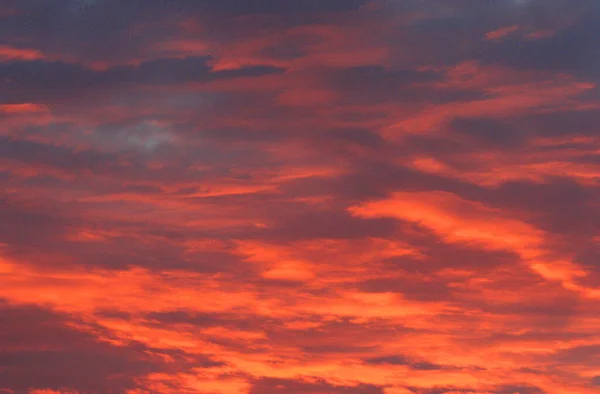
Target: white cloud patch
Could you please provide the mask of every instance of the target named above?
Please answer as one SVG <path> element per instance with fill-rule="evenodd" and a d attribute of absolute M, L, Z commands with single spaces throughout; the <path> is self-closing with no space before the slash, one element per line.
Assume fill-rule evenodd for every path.
<path fill-rule="evenodd" d="M 96 130 L 88 135 L 93 145 L 98 148 L 115 151 L 132 150 L 149 153 L 153 152 L 162 146 L 174 143 L 175 137 L 167 125 L 163 125 L 159 122 L 150 120 L 141 122 L 135 125 L 119 127 L 104 127 L 100 130 Z"/>

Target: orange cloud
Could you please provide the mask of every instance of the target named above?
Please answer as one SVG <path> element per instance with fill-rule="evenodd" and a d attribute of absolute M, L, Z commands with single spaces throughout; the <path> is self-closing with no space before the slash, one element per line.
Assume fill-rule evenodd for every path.
<path fill-rule="evenodd" d="M 432 230 L 447 242 L 474 244 L 487 248 L 512 251 L 519 255 L 532 269 L 546 279 L 562 281 L 566 288 L 575 289 L 580 288 L 573 285 L 572 280 L 578 277 L 585 277 L 587 273 L 569 261 L 567 256 L 564 260 L 550 260 L 548 254 L 552 251 L 545 233 L 523 221 L 514 219 L 502 212 L 485 206 L 479 203 L 468 201 L 452 194 L 443 192 L 415 193 L 397 192 L 389 199 L 369 203 L 349 208 L 351 213 L 360 217 L 370 218 L 377 217 L 392 217 L 420 224 Z"/>
<path fill-rule="evenodd" d="M 519 30 L 519 26 L 515 25 L 511 26 L 504 27 L 490 32 L 489 32 L 485 35 L 485 39 L 488 40 L 499 40 L 506 37 L 511 34 Z"/>
<path fill-rule="evenodd" d="M 48 111 L 48 107 L 44 105 L 28 103 L 24 103 L 20 104 L 6 104 L 0 105 L 0 112 L 8 114 L 24 114 L 31 113 L 46 112 Z"/>
<path fill-rule="evenodd" d="M 33 60 L 42 59 L 46 56 L 41 52 L 35 49 L 17 48 L 6 45 L 0 45 L 0 61 L 7 61 L 22 60 L 29 61 Z"/>

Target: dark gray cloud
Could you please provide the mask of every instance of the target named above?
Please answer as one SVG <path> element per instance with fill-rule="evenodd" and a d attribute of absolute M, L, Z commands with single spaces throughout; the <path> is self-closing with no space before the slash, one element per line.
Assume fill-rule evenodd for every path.
<path fill-rule="evenodd" d="M 495 206 L 506 208 L 516 211 L 526 211 L 532 213 L 534 222 L 545 230 L 566 236 L 591 236 L 598 231 L 597 213 L 593 208 L 594 202 L 599 197 L 600 189 L 593 187 L 587 187 L 566 177 L 555 177 L 548 180 L 544 183 L 535 183 L 524 181 L 505 182 L 486 196 L 485 201 Z"/>
<path fill-rule="evenodd" d="M 305 382 L 301 380 L 267 379 L 261 379 L 253 383 L 251 388 L 249 394 L 281 394 L 285 393 L 296 394 L 319 394 L 323 393 L 336 394 L 383 394 L 383 388 L 370 385 L 359 385 L 354 387 L 346 386 L 335 386 L 324 381 L 310 382 Z"/>
<path fill-rule="evenodd" d="M 73 149 L 38 142 L 15 139 L 4 137 L 0 137 L 0 156 L 12 159 L 29 164 L 47 166 L 53 167 L 70 172 L 80 173 L 92 171 L 98 174 L 122 171 L 123 169 L 118 163 L 117 156 L 90 150 L 77 152 Z"/>
<path fill-rule="evenodd" d="M 444 367 L 440 365 L 435 364 L 424 361 L 416 361 L 409 358 L 403 355 L 397 355 L 393 356 L 390 356 L 373 358 L 365 360 L 366 363 L 376 365 L 401 365 L 408 366 L 413 369 L 418 370 L 425 371 L 429 371 L 443 369 Z"/>
<path fill-rule="evenodd" d="M 505 385 L 495 389 L 493 392 L 495 394 L 512 394 L 516 393 L 525 394 L 546 394 L 547 392 L 535 386 L 524 384 L 522 385 Z"/>
<path fill-rule="evenodd" d="M 527 138 L 531 136 L 526 131 L 514 125 L 506 124 L 505 122 L 488 118 L 455 118 L 450 122 L 449 129 L 450 132 L 469 138 L 469 147 L 474 150 L 485 148 L 490 148 L 503 149 L 517 147 L 527 142 Z"/>
<path fill-rule="evenodd" d="M 421 71 L 410 69 L 401 69 L 397 70 L 387 69 L 382 66 L 356 66 L 358 67 L 334 68 L 322 70 L 321 77 L 323 81 L 322 85 L 331 89 L 343 96 L 341 102 L 348 104 L 356 104 L 368 102 L 369 106 L 387 102 L 409 102 L 424 98 L 423 88 L 416 85 L 428 82 L 441 81 L 443 77 L 442 73 L 431 71 Z"/>
<path fill-rule="evenodd" d="M 412 391 L 417 394 L 443 394 L 456 392 L 469 393 L 477 393 L 476 390 L 465 387 L 446 386 L 446 387 L 423 388 L 413 387 L 407 387 Z"/>
<path fill-rule="evenodd" d="M 8 253 L 38 253 L 52 246 L 68 233 L 73 221 L 65 212 L 64 208 L 55 204 L 29 200 L 20 200 L 8 195 L 0 196 L 0 241 L 6 245 Z"/>
<path fill-rule="evenodd" d="M 97 61 L 124 61 L 146 56 L 153 51 L 152 47 L 155 42 L 165 38 L 165 34 L 179 33 L 178 21 L 194 19 L 211 29 L 214 37 L 231 35 L 231 31 L 239 30 L 245 24 L 239 17 L 256 16 L 273 16 L 285 19 L 287 24 L 293 24 L 300 20 L 309 21 L 328 13 L 337 13 L 354 10 L 366 3 L 366 0 L 301 0 L 293 2 L 283 2 L 275 0 L 252 1 L 248 0 L 199 0 L 135 0 L 124 2 L 113 0 L 86 1 L 82 0 L 52 0 L 48 1 L 30 0 L 21 1 L 9 0 L 6 7 L 17 11 L 4 17 L 0 27 L 0 34 L 4 39 L 55 54 Z"/>
<path fill-rule="evenodd" d="M 554 354 L 552 358 L 558 365 L 568 365 L 584 363 L 590 366 L 600 366 L 600 345 L 595 344 L 593 345 L 588 345 L 578 346 L 561 350 Z"/>
<path fill-rule="evenodd" d="M 67 98 L 72 98 L 76 94 L 88 96 L 92 93 L 101 94 L 132 85 L 169 85 L 190 82 L 199 82 L 220 79 L 257 76 L 283 72 L 280 68 L 264 66 L 251 66 L 239 69 L 213 72 L 207 62 L 211 59 L 207 57 L 189 57 L 182 59 L 158 59 L 145 62 L 138 66 L 119 66 L 102 71 L 97 71 L 75 64 L 60 62 L 50 62 L 41 60 L 0 63 L 0 82 L 4 91 L 3 102 L 8 103 L 17 102 L 52 102 Z"/>
<path fill-rule="evenodd" d="M 367 237 L 388 237 L 394 235 L 396 227 L 395 221 L 390 219 L 365 219 L 356 218 L 342 210 L 312 210 L 301 212 L 293 212 L 277 218 L 276 222 L 268 229 L 256 235 L 270 239 L 282 241 L 288 240 L 319 239 L 357 239 Z"/>
<path fill-rule="evenodd" d="M 37 307 L 29 306 L 11 306 L 0 303 L 0 382 L 0 388 L 14 390 L 18 393 L 25 392 L 29 389 L 51 389 L 58 390 L 68 388 L 90 393 L 99 392 L 119 392 L 135 387 L 134 377 L 161 370 L 161 362 L 143 354 L 144 348 L 128 347 L 114 347 L 108 344 L 98 342 L 91 334 L 69 328 L 66 324 L 73 319 Z"/>
<path fill-rule="evenodd" d="M 567 73 L 596 80 L 599 76 L 597 71 L 600 64 L 600 47 L 596 38 L 600 33 L 600 9 L 597 5 L 586 10 L 585 15 L 580 15 L 577 22 L 565 28 L 561 26 L 552 26 L 560 30 L 552 37 L 535 40 L 524 40 L 519 37 L 510 38 L 497 42 L 491 42 L 481 48 L 481 59 L 489 62 L 500 63 L 521 69 L 540 70 L 546 70 Z M 547 10 L 540 6 L 540 12 L 560 12 L 560 10 Z M 546 16 L 540 13 L 539 18 L 545 18 Z"/>

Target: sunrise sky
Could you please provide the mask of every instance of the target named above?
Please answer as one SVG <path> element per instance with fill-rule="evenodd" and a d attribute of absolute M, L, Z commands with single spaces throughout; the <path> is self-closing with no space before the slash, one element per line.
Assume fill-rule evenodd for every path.
<path fill-rule="evenodd" d="M 600 143 L 600 1 L 589 0 L 1 0 L 0 5 L 0 394 L 517 394 L 590 394 L 600 392 Z"/>

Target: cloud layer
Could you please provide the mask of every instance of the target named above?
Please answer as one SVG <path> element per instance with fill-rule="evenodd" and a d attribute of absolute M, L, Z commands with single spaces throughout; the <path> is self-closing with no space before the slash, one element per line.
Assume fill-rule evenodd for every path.
<path fill-rule="evenodd" d="M 153 393 L 247 394 L 296 393 L 375 394 L 593 394 L 600 388 L 600 101 L 596 93 L 600 77 L 600 9 L 596 1 L 536 0 L 523 1 L 361 0 L 233 1 L 187 0 L 5 0 L 0 6 L 0 381 L 0 393 L 22 394 Z"/>

